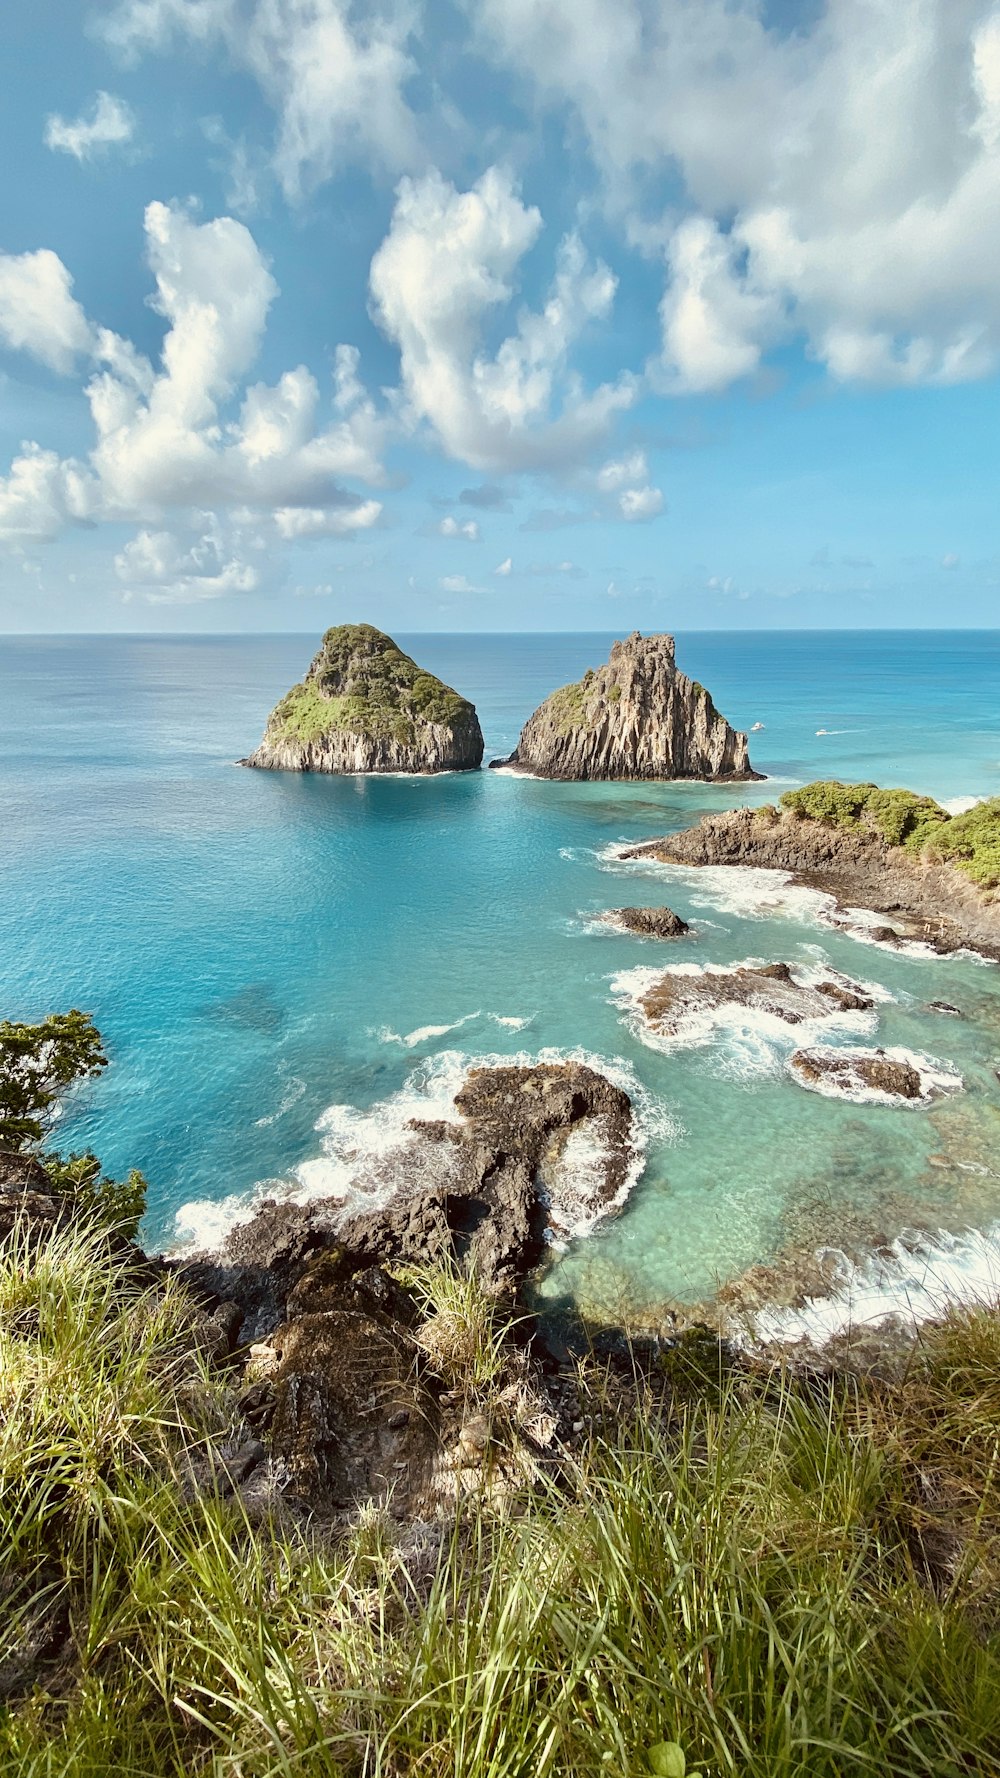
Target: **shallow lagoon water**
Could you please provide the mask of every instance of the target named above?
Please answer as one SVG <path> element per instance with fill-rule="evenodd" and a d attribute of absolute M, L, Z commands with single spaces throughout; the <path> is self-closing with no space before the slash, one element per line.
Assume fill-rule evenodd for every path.
<path fill-rule="evenodd" d="M 754 763 L 777 781 L 753 787 L 558 785 L 487 772 L 430 779 L 324 779 L 238 771 L 232 762 L 256 742 L 269 707 L 309 663 L 309 637 L 5 639 L 0 643 L 0 826 L 5 844 L 0 953 L 3 1011 L 25 1017 L 77 1003 L 96 1015 L 114 1066 L 67 1107 L 61 1146 L 93 1145 L 112 1170 L 139 1164 L 151 1182 L 147 1238 L 162 1245 L 219 1226 L 263 1181 L 295 1177 L 300 1190 L 378 1184 L 380 1166 L 414 1109 L 442 1105 L 471 1060 L 575 1051 L 611 1062 L 636 1091 L 647 1131 L 646 1167 L 622 1215 L 556 1255 L 544 1289 L 614 1312 L 701 1299 L 721 1282 L 793 1245 L 859 1246 L 910 1228 L 984 1228 L 1000 1216 L 999 1095 L 1000 977 L 990 965 L 895 954 L 829 927 L 815 899 L 740 874 L 696 873 L 619 862 L 614 847 L 673 829 L 737 800 L 770 801 L 786 786 L 821 774 L 905 784 L 950 799 L 1000 791 L 999 638 L 993 634 L 679 636 L 678 657 L 737 725 L 766 724 L 752 739 Z M 836 1033 L 835 1041 L 900 1046 L 958 1070 L 964 1090 L 925 1109 L 843 1104 L 805 1091 L 788 1076 L 789 1037 L 736 1021 L 701 1043 L 653 1049 L 640 1035 L 619 978 L 660 963 L 728 964 L 753 958 L 828 965 L 884 988 L 875 1034 Z M 479 705 L 489 756 L 507 751 L 539 698 L 606 656 L 609 637 L 430 637 L 403 643 Z M 676 946 L 635 939 L 594 921 L 604 907 L 667 899 L 696 929 Z M 933 998 L 960 1005 L 962 1020 L 926 1010 Z"/>

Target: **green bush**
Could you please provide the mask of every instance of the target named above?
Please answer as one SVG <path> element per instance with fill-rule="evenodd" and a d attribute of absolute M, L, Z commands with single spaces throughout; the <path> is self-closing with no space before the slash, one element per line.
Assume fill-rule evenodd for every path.
<path fill-rule="evenodd" d="M 892 846 L 903 846 L 915 854 L 949 859 L 982 888 L 1000 886 L 1000 798 L 987 800 L 961 816 L 951 817 L 935 800 L 900 789 L 883 789 L 870 783 L 844 784 L 837 781 L 818 781 L 782 795 L 781 807 L 802 819 L 813 819 L 845 829 L 871 828 Z"/>

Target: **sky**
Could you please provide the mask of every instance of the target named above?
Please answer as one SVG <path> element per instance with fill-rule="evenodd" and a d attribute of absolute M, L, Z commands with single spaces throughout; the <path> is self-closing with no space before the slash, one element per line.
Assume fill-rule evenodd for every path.
<path fill-rule="evenodd" d="M 318 631 L 335 622 L 367 621 L 405 632 L 996 626 L 1000 593 L 997 420 L 1000 367 L 1000 5 L 983 0 L 225 0 L 37 0 L 4 14 L 0 216 L 0 632 Z"/>

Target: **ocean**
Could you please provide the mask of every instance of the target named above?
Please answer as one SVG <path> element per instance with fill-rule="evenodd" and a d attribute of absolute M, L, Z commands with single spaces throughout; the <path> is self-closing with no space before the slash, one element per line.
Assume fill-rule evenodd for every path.
<path fill-rule="evenodd" d="M 563 785 L 486 772 L 433 778 L 333 779 L 242 771 L 233 763 L 256 744 L 272 704 L 306 669 L 315 645 L 309 636 L 0 638 L 0 1016 L 29 1019 L 76 1004 L 94 1014 L 113 1065 L 66 1103 L 56 1136 L 62 1150 L 92 1146 L 112 1173 L 138 1165 L 150 1180 L 146 1241 L 163 1248 L 214 1237 L 264 1189 L 365 1196 L 406 1147 L 409 1116 L 444 1111 L 466 1068 L 495 1057 L 585 1056 L 630 1087 L 643 1125 L 645 1165 L 621 1214 L 554 1251 L 541 1291 L 605 1315 L 643 1316 L 704 1300 L 749 1269 L 821 1250 L 837 1303 L 786 1312 L 785 1326 L 837 1317 L 849 1295 L 868 1306 L 972 1288 L 1000 1259 L 993 1228 L 1000 1218 L 1000 977 L 990 964 L 892 952 L 830 927 L 817 897 L 744 872 L 698 873 L 620 862 L 616 849 L 821 775 L 904 785 L 950 801 L 1000 793 L 1000 632 L 679 634 L 678 661 L 750 737 L 763 785 Z M 634 1005 L 651 969 L 702 967 L 756 958 L 839 970 L 876 988 L 876 1013 L 847 1015 L 832 1041 L 886 1045 L 913 1054 L 949 1091 L 917 1108 L 835 1101 L 804 1090 L 787 1071 L 797 1035 L 746 1015 L 699 1025 L 668 1046 L 645 1041 Z M 522 722 L 546 693 L 606 658 L 611 636 L 399 636 L 402 646 L 477 703 L 490 757 L 510 751 Z M 595 920 L 603 908 L 667 900 L 694 928 L 679 947 L 618 935 Z M 928 1009 L 934 999 L 959 1006 L 961 1019 Z"/>

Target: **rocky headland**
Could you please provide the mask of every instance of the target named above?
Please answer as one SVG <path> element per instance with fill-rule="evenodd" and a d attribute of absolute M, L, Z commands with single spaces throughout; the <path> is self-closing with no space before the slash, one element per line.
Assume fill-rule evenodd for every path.
<path fill-rule="evenodd" d="M 479 769 L 485 745 L 475 707 L 401 651 L 392 639 L 371 625 L 343 625 L 327 631 L 303 681 L 290 689 L 270 715 L 261 745 L 241 764 L 262 769 L 339 774 L 406 772 L 422 774 Z"/>
<path fill-rule="evenodd" d="M 870 939 L 889 945 L 917 941 L 944 955 L 966 948 L 1000 961 L 1000 798 L 954 818 L 929 799 L 898 791 L 877 792 L 874 786 L 815 785 L 784 795 L 781 807 L 745 808 L 705 816 L 695 827 L 625 850 L 624 859 L 652 858 L 664 863 L 691 866 L 739 866 L 783 871 L 797 884 L 829 893 L 849 926 L 852 911 L 863 910 L 887 917 L 885 923 L 858 927 Z"/>
<path fill-rule="evenodd" d="M 553 693 L 526 722 L 513 755 L 490 763 L 547 778 L 565 780 L 656 780 L 689 779 L 725 781 L 753 780 L 759 776 L 750 766 L 746 734 L 735 731 L 719 713 L 706 689 L 676 669 L 674 637 L 661 634 L 644 638 L 637 632 L 613 645 L 608 663 Z"/>

